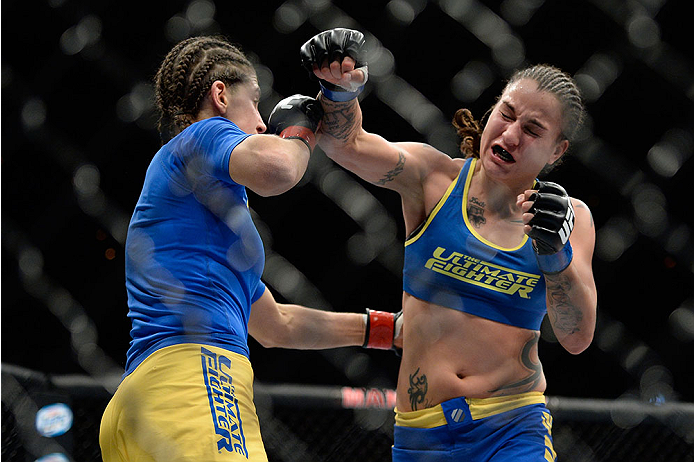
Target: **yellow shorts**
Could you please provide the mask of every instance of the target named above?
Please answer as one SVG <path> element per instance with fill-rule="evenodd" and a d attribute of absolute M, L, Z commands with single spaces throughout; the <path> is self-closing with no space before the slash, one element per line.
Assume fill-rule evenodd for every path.
<path fill-rule="evenodd" d="M 153 353 L 122 381 L 102 416 L 99 441 L 104 462 L 145 461 L 169 462 L 242 461 L 267 461 L 253 399 L 253 372 L 250 362 L 245 356 L 215 347 L 197 344 L 182 344 L 163 348 Z"/>

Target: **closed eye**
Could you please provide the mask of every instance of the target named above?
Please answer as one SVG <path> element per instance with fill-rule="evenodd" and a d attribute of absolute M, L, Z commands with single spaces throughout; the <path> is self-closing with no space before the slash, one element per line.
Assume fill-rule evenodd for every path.
<path fill-rule="evenodd" d="M 541 136 L 537 133 L 528 128 L 525 129 L 528 134 L 534 137 L 538 137 Z"/>

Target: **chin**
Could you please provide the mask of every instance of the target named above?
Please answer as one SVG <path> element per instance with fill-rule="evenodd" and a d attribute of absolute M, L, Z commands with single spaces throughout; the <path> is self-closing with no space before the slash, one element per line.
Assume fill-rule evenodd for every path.
<path fill-rule="evenodd" d="M 480 160 L 485 169 L 489 172 L 499 172 L 510 173 L 515 165 L 515 162 L 513 163 L 506 162 L 500 159 L 495 156 L 491 152 L 487 152 L 483 155 L 481 155 Z"/>

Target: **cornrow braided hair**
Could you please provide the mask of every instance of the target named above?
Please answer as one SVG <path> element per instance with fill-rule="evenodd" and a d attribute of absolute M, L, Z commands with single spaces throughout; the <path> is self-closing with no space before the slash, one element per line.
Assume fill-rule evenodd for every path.
<path fill-rule="evenodd" d="M 230 86 L 245 82 L 254 74 L 253 66 L 240 49 L 221 36 L 201 36 L 186 39 L 176 44 L 165 57 L 154 78 L 155 88 L 155 100 L 159 115 L 158 129 L 163 142 L 167 142 L 193 122 L 212 83 L 219 80 Z"/>
<path fill-rule="evenodd" d="M 554 95 L 562 106 L 563 124 L 561 137 L 566 140 L 573 141 L 585 117 L 585 108 L 578 87 L 570 75 L 553 66 L 545 64 L 541 64 L 516 71 L 508 81 L 502 93 L 512 84 L 523 79 L 531 79 L 538 83 L 538 91 L 545 91 Z M 453 123 L 458 135 L 461 139 L 460 150 L 464 157 L 479 157 L 480 141 L 484 127 L 494 107 L 493 105 L 484 115 L 480 122 L 476 121 L 468 109 L 460 109 L 454 114 Z M 541 174 L 547 173 L 554 166 L 559 165 L 561 159 L 551 166 L 545 168 Z"/>
<path fill-rule="evenodd" d="M 563 140 L 573 141 L 585 117 L 585 107 L 581 98 L 580 91 L 572 77 L 568 74 L 553 66 L 545 64 L 539 64 L 515 72 L 508 81 L 506 88 L 510 85 L 521 80 L 527 79 L 534 80 L 538 86 L 538 91 L 544 91 L 553 94 L 562 105 L 563 124 L 562 131 Z"/>

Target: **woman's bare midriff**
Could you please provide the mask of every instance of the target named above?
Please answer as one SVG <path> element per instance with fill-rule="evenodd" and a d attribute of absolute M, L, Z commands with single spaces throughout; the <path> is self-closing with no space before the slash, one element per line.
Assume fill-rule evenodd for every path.
<path fill-rule="evenodd" d="M 502 396 L 533 391 L 545 392 L 546 382 L 538 356 L 537 348 L 540 332 L 503 324 L 423 301 L 404 292 L 403 296 L 404 318 L 403 354 L 400 368 L 397 392 L 397 407 L 400 412 L 429 408 L 454 397 L 481 398 Z"/>

